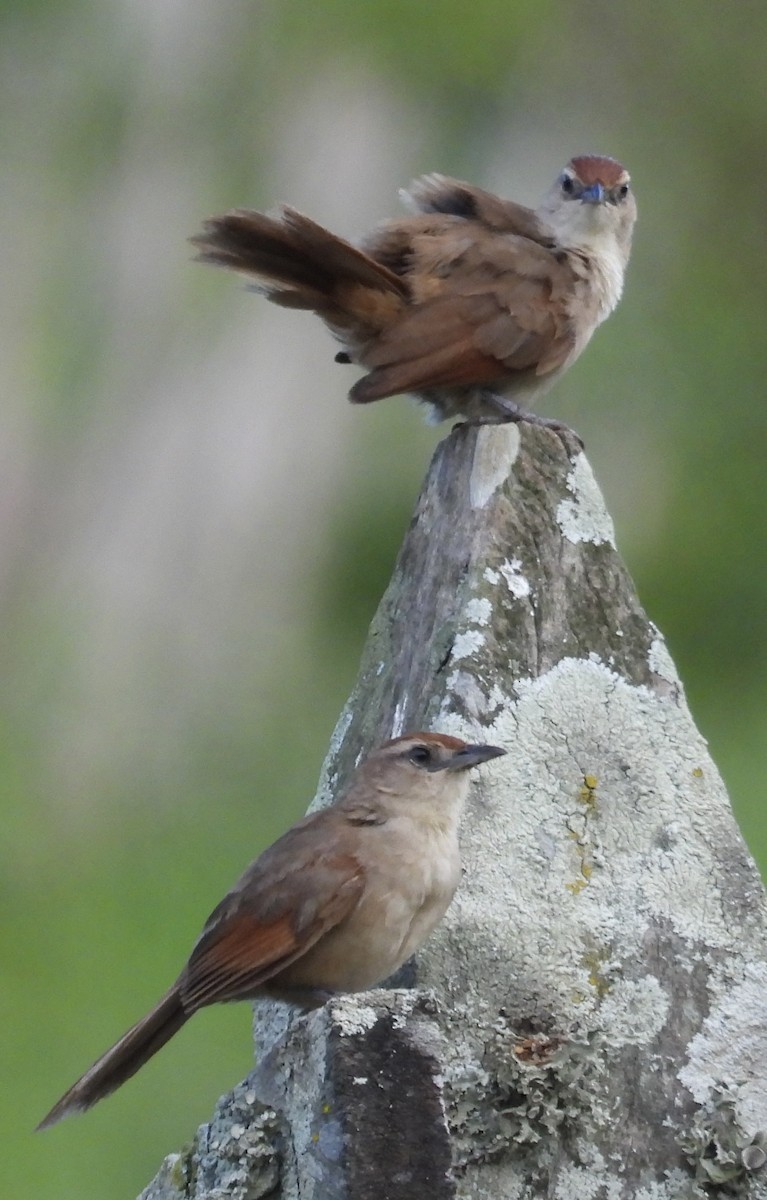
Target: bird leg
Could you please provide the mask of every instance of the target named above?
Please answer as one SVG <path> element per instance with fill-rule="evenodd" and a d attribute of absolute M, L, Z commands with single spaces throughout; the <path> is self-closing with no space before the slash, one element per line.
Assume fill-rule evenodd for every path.
<path fill-rule="evenodd" d="M 338 993 L 328 989 L 313 988 L 308 986 L 292 986 L 267 985 L 264 989 L 264 994 L 271 998 L 293 1006 L 298 1009 L 307 1012 L 323 1006 Z"/>
<path fill-rule="evenodd" d="M 523 409 L 513 400 L 483 387 L 479 392 L 480 401 L 492 411 L 477 418 L 468 420 L 472 424 L 493 424 L 525 422 L 553 430 L 558 433 L 569 435 L 576 439 L 581 449 L 585 446 L 578 433 L 565 423 L 554 418 L 549 418 Z"/>

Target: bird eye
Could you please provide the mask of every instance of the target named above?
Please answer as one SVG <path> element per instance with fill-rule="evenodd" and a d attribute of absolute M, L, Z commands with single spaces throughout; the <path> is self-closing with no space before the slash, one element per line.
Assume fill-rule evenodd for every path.
<path fill-rule="evenodd" d="M 574 190 L 574 180 L 570 175 L 565 173 L 561 177 L 561 187 L 563 192 L 568 195 L 572 194 Z"/>
<path fill-rule="evenodd" d="M 412 748 L 408 755 L 410 761 L 416 765 L 420 766 L 425 765 L 431 761 L 431 752 L 426 746 L 419 745 Z"/>
<path fill-rule="evenodd" d="M 624 200 L 628 196 L 630 189 L 629 184 L 625 183 L 617 189 L 617 193 L 619 200 Z"/>

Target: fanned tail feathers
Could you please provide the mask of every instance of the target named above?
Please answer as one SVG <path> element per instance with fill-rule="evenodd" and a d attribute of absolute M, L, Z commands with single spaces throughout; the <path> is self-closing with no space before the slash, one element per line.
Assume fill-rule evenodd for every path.
<path fill-rule="evenodd" d="M 313 310 L 336 332 L 350 330 L 359 340 L 371 336 L 391 322 L 405 305 L 409 293 L 407 284 L 386 267 L 295 210 L 285 207 L 275 216 L 248 210 L 234 210 L 206 221 L 201 234 L 191 240 L 199 251 L 198 260 L 241 272 L 256 279 L 271 301 L 285 307 Z"/>

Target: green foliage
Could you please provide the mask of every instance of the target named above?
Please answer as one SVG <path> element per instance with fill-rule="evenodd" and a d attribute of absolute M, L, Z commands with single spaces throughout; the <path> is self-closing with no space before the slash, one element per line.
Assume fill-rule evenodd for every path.
<path fill-rule="evenodd" d="M 469 15 L 462 0 L 444 0 L 437 6 L 415 5 L 406 0 L 333 0 L 308 8 L 298 0 L 289 0 L 275 8 L 276 28 L 284 52 L 339 57 L 358 55 L 374 69 L 387 72 L 404 87 L 417 89 L 427 96 L 435 89 L 474 89 L 488 93 L 503 85 L 508 69 L 514 67 L 521 41 L 545 22 L 552 6 L 521 0 L 513 5 L 504 0 L 476 0 Z"/>

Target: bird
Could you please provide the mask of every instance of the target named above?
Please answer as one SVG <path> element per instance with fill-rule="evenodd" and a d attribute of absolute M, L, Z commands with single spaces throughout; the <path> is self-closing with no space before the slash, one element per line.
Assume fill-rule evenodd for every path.
<path fill-rule="evenodd" d="M 430 421 L 460 418 L 473 425 L 527 421 L 557 430 L 568 429 L 561 421 L 531 413 L 530 407 L 573 363 L 620 300 L 637 211 L 628 171 L 609 156 L 587 154 L 572 157 L 534 210 L 463 181 L 437 174 L 422 176 L 401 193 L 413 215 L 381 223 L 356 247 L 287 205 L 270 214 L 238 208 L 204 221 L 202 233 L 191 239 L 199 261 L 244 273 L 273 304 L 316 312 L 342 346 L 335 361 L 362 366 L 367 373 L 350 388 L 349 399 L 358 405 L 408 392 L 426 405 Z"/>
<path fill-rule="evenodd" d="M 198 1010 L 212 1003 L 270 997 L 307 1010 L 323 1004 L 333 993 L 363 991 L 390 977 L 425 941 L 448 908 L 461 876 L 458 827 L 469 786 L 468 770 L 507 752 L 498 746 L 470 743 L 445 733 L 415 732 L 385 742 L 360 763 L 340 800 L 298 821 L 248 867 L 236 884 L 211 913 L 179 977 L 151 1011 L 124 1034 L 54 1105 L 36 1128 L 45 1129 L 70 1114 L 86 1110 L 134 1075 Z"/>

